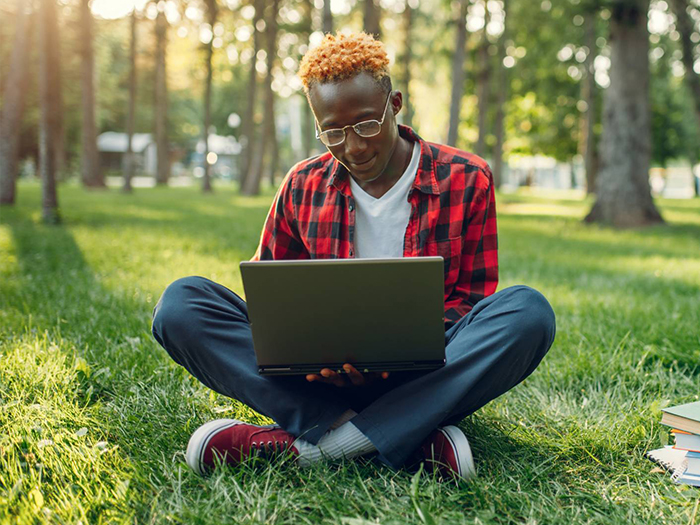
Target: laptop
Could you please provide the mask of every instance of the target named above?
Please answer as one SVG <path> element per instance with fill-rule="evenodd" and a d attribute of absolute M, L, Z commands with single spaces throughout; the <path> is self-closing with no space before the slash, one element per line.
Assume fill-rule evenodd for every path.
<path fill-rule="evenodd" d="M 343 373 L 342 364 L 351 363 L 361 372 L 439 369 L 445 362 L 444 311 L 444 264 L 442 256 L 381 259 L 337 259 L 246 261 L 240 263 L 259 374 L 265 375 L 289 375 L 317 373 L 324 367 Z"/>

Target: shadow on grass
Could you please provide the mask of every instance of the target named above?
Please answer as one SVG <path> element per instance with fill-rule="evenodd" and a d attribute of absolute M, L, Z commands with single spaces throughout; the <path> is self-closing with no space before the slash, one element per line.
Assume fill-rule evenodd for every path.
<path fill-rule="evenodd" d="M 114 296 L 102 286 L 87 263 L 71 232 L 64 226 L 47 226 L 37 223 L 19 210 L 14 210 L 4 218 L 10 229 L 17 259 L 17 271 L 0 284 L 0 291 L 9 323 L 1 329 L 19 337 L 27 333 L 47 333 L 49 338 L 71 342 L 87 362 L 84 372 L 85 385 L 80 385 L 82 402 L 102 412 L 100 434 L 107 434 L 109 443 L 118 444 L 120 453 L 132 467 L 134 476 L 126 497 L 139 514 L 148 514 L 153 499 L 159 491 L 152 481 L 157 478 L 163 453 L 173 456 L 182 442 L 182 417 L 191 416 L 192 408 L 183 407 L 188 401 L 187 397 L 169 400 L 159 380 L 171 386 L 183 380 L 183 376 L 150 338 L 150 307 L 146 303 Z M 170 403 L 160 416 L 154 414 L 154 406 L 166 405 Z"/>

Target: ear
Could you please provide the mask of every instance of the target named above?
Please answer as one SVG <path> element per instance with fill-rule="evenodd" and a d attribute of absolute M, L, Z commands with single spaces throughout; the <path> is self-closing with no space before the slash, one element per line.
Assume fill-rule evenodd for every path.
<path fill-rule="evenodd" d="M 394 116 L 395 116 L 399 113 L 403 106 L 403 96 L 400 90 L 394 90 L 391 95 L 390 105 L 392 109 Z"/>

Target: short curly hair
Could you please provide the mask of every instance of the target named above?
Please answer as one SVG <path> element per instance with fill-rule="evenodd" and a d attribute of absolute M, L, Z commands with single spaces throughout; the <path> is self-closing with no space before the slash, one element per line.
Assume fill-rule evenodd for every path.
<path fill-rule="evenodd" d="M 389 74 L 389 60 L 383 43 L 365 32 L 351 34 L 326 34 L 320 44 L 306 53 L 301 61 L 298 74 L 307 95 L 314 84 L 336 82 L 348 79 L 362 72 L 368 72 L 387 92 L 392 90 Z"/>

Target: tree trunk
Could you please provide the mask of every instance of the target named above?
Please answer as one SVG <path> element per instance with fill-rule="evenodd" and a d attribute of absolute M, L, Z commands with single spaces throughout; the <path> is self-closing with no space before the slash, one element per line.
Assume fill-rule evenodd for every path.
<path fill-rule="evenodd" d="M 101 170 L 97 145 L 97 133 L 95 109 L 94 64 L 93 35 L 93 19 L 88 0 L 81 0 L 80 7 L 81 47 L 81 64 L 82 140 L 82 182 L 84 186 L 96 188 L 105 187 L 104 177 Z"/>
<path fill-rule="evenodd" d="M 163 11 L 159 10 L 155 23 L 156 42 L 155 65 L 155 137 L 157 154 L 156 184 L 161 185 L 167 185 L 170 174 L 169 147 L 167 132 L 167 114 L 168 110 L 166 68 L 167 20 Z"/>
<path fill-rule="evenodd" d="M 314 118 L 309 105 L 305 97 L 301 107 L 302 115 L 301 114 L 302 122 L 302 128 L 303 138 L 302 145 L 304 158 L 310 158 L 315 139 L 314 124 Z"/>
<path fill-rule="evenodd" d="M 377 39 L 381 39 L 381 30 L 380 25 L 381 13 L 381 9 L 379 4 L 379 0 L 364 0 L 364 15 L 363 19 L 364 31 L 368 34 L 372 35 Z"/>
<path fill-rule="evenodd" d="M 4 89 L 2 110 L 0 112 L 0 205 L 13 205 L 15 202 L 18 165 L 19 128 L 21 124 L 28 81 L 28 62 L 30 42 L 29 38 L 27 9 L 25 0 L 17 0 L 16 7 L 15 32 L 9 70 Z"/>
<path fill-rule="evenodd" d="M 66 165 L 66 149 L 65 145 L 66 139 L 65 134 L 63 94 L 62 83 L 59 83 L 51 88 L 54 92 L 52 95 L 56 102 L 56 112 L 53 144 L 55 160 L 56 177 L 58 181 L 63 180 L 63 175 Z M 57 25 L 58 29 L 56 33 L 48 37 L 52 39 L 50 45 L 56 47 L 60 57 L 60 35 L 59 35 L 61 24 L 60 15 L 60 11 L 57 11 Z M 57 78 L 61 78 L 61 63 L 56 64 Z"/>
<path fill-rule="evenodd" d="M 649 77 L 649 42 L 647 24 L 649 0 L 637 0 L 624 2 L 620 0 L 614 4 L 610 21 L 611 63 L 610 76 L 610 85 L 605 93 L 601 158 L 603 167 L 598 176 L 595 204 L 585 220 L 589 222 L 605 223 L 617 227 L 634 227 L 663 222 L 651 196 L 649 178 L 651 147 L 650 124 Z"/>
<path fill-rule="evenodd" d="M 51 44 L 57 40 L 58 29 L 55 0 L 41 0 L 40 8 L 39 41 L 39 90 L 40 110 L 39 133 L 39 167 L 42 183 L 42 220 L 47 223 L 54 224 L 60 222 L 56 187 L 55 144 L 54 144 L 58 106 L 55 93 L 52 88 L 60 79 L 57 67 L 60 58 L 58 47 Z"/>
<path fill-rule="evenodd" d="M 503 0 L 503 8 L 505 16 L 504 21 L 504 29 L 498 41 L 498 51 L 499 65 L 497 71 L 498 76 L 497 81 L 498 86 L 497 105 L 494 126 L 495 141 L 493 153 L 493 178 L 495 188 L 500 188 L 503 182 L 503 151 L 505 139 L 504 121 L 505 115 L 505 106 L 507 101 L 509 76 L 507 68 L 502 64 L 506 56 L 506 31 L 508 23 L 507 4 L 507 0 Z"/>
<path fill-rule="evenodd" d="M 60 83 L 54 86 L 57 111 L 54 145 L 55 151 L 55 156 L 56 176 L 59 181 L 63 180 L 67 177 L 65 173 L 66 165 L 66 138 L 64 118 L 64 105 L 62 84 Z M 55 35 L 56 40 L 53 45 L 60 49 L 59 35 Z M 57 64 L 57 74 L 60 79 L 61 75 L 61 63 Z"/>
<path fill-rule="evenodd" d="M 307 102 L 302 90 L 301 95 L 304 99 L 301 108 L 302 153 L 305 159 L 311 157 L 311 150 L 315 140 L 313 115 L 310 106 Z M 301 33 L 302 42 L 308 43 L 310 36 L 313 31 L 312 22 L 314 10 L 314 5 L 312 0 L 304 0 L 302 4 L 304 27 Z"/>
<path fill-rule="evenodd" d="M 412 45 L 413 9 L 410 5 L 409 0 L 404 0 L 404 10 L 402 16 L 404 28 L 404 41 L 403 52 L 399 60 L 401 64 L 400 73 L 398 80 L 404 95 L 404 105 L 405 109 L 404 118 L 404 124 L 412 128 L 413 110 L 413 106 L 409 91 L 411 76 Z"/>
<path fill-rule="evenodd" d="M 260 33 L 257 28 L 258 21 L 262 19 L 264 3 L 259 0 L 254 0 L 253 5 L 255 8 L 255 14 L 253 20 L 253 53 L 250 64 L 247 92 L 247 99 L 246 112 L 244 116 L 242 132 L 244 139 L 243 147 L 241 154 L 242 160 L 239 177 L 241 191 L 246 185 L 246 181 L 250 173 L 250 167 L 253 156 L 256 149 L 256 140 L 255 109 L 257 101 L 257 72 L 256 68 L 257 58 L 257 54 L 260 48 Z"/>
<path fill-rule="evenodd" d="M 277 139 L 274 105 L 274 95 L 272 98 L 272 103 L 268 107 L 266 104 L 266 112 L 268 112 L 265 118 L 270 120 L 268 143 L 270 144 L 271 150 L 268 163 L 268 180 L 273 187 L 275 185 L 275 181 L 279 167 L 279 143 Z"/>
<path fill-rule="evenodd" d="M 688 4 L 687 0 L 671 0 L 671 4 L 676 16 L 677 22 L 676 26 L 681 36 L 681 44 L 683 55 L 682 59 L 685 70 L 685 79 L 692 96 L 695 111 L 700 129 L 700 74 L 695 74 L 694 67 L 695 57 L 693 51 L 694 45 L 691 39 L 694 29 L 693 21 L 688 12 Z"/>
<path fill-rule="evenodd" d="M 249 171 L 242 188 L 242 195 L 259 195 L 261 181 L 263 174 L 266 144 L 271 136 L 271 132 L 274 128 L 274 94 L 271 87 L 272 77 L 272 69 L 276 54 L 277 16 L 279 0 L 271 0 L 265 17 L 266 21 L 266 59 L 267 69 L 263 87 L 265 96 L 264 103 L 265 107 L 262 131 L 251 160 Z"/>
<path fill-rule="evenodd" d="M 583 99 L 586 104 L 586 108 L 584 130 L 584 162 L 586 178 L 586 185 L 587 193 L 591 194 L 595 193 L 596 170 L 597 166 L 596 151 L 596 145 L 594 131 L 595 120 L 597 111 L 596 106 L 596 91 L 594 61 L 596 54 L 596 44 L 595 21 L 597 14 L 596 12 L 588 12 L 585 17 L 585 44 L 589 51 L 584 65 L 586 72 L 582 85 Z"/>
<path fill-rule="evenodd" d="M 333 17 L 331 9 L 331 0 L 323 0 L 323 9 L 322 26 L 322 30 L 324 34 L 331 33 L 333 32 Z"/>
<path fill-rule="evenodd" d="M 457 18 L 456 37 L 455 51 L 453 56 L 452 65 L 452 76 L 451 97 L 448 134 L 447 139 L 447 143 L 452 146 L 456 146 L 458 135 L 458 129 L 460 121 L 460 111 L 464 87 L 465 75 L 464 67 L 466 40 L 467 35 L 466 22 L 469 0 L 459 0 L 459 14 Z"/>
<path fill-rule="evenodd" d="M 135 6 L 131 14 L 130 27 L 130 53 L 129 58 L 130 62 L 129 81 L 129 94 L 126 129 L 127 127 L 127 150 L 125 158 L 124 171 L 124 178 L 122 190 L 125 193 L 132 193 L 132 180 L 134 176 L 135 168 L 135 160 L 133 150 L 133 141 L 135 118 L 136 78 L 136 10 Z"/>
<path fill-rule="evenodd" d="M 484 0 L 485 18 L 485 23 L 482 35 L 482 41 L 478 51 L 479 61 L 479 68 L 477 82 L 478 112 L 478 137 L 475 149 L 476 155 L 483 158 L 485 155 L 485 141 L 487 133 L 487 118 L 489 105 L 489 94 L 490 64 L 488 50 L 490 44 L 488 39 L 487 28 L 490 21 L 490 12 L 488 8 L 488 2 Z"/>
<path fill-rule="evenodd" d="M 693 21 L 688 12 L 688 5 L 687 0 L 671 0 L 671 4 L 677 20 L 676 26 L 681 36 L 681 44 L 683 55 L 682 59 L 685 70 L 684 78 L 691 93 L 698 124 L 698 129 L 700 129 L 700 74 L 695 74 L 694 69 L 694 65 L 695 57 L 693 51 L 694 45 L 691 39 L 694 29 Z M 693 174 L 693 186 L 696 197 L 700 197 L 700 178 L 700 174 L 697 175 Z"/>
<path fill-rule="evenodd" d="M 212 31 L 212 38 L 205 47 L 206 59 L 206 68 L 207 72 L 206 79 L 204 97 L 204 124 L 203 137 L 205 149 L 204 156 L 204 173 L 202 191 L 208 193 L 213 191 L 211 180 L 211 164 L 209 160 L 209 130 L 211 126 L 211 96 L 213 69 L 212 70 L 213 44 L 213 30 L 217 19 L 218 11 L 216 0 L 207 0 L 206 2 L 208 21 Z"/>

